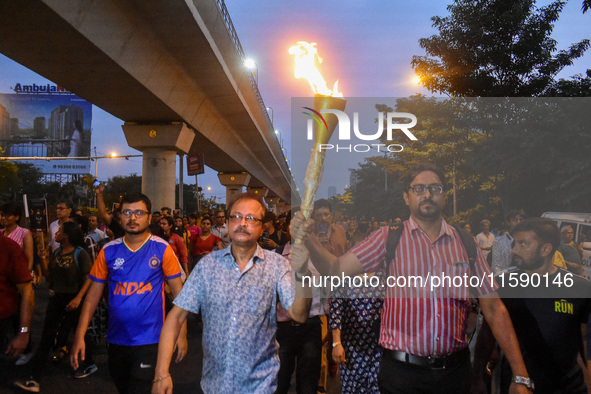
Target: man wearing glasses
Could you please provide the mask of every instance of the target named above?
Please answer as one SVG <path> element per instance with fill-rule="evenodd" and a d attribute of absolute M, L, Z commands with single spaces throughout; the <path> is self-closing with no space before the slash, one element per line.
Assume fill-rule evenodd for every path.
<path fill-rule="evenodd" d="M 55 241 L 55 235 L 63 223 L 70 220 L 70 216 L 73 208 L 73 203 L 68 200 L 59 200 L 56 206 L 56 214 L 57 220 L 51 223 L 49 227 L 50 231 L 50 238 L 49 245 L 51 248 L 51 255 L 61 245 Z"/>
<path fill-rule="evenodd" d="M 203 370 L 201 386 L 204 393 L 273 393 L 276 387 L 279 364 L 277 343 L 275 339 L 277 302 L 281 302 L 295 322 L 304 323 L 307 319 L 311 301 L 311 291 L 303 291 L 302 276 L 310 275 L 307 264 L 307 252 L 301 243 L 292 247 L 291 263 L 279 254 L 261 248 L 257 242 L 262 233 L 262 222 L 266 208 L 260 197 L 253 194 L 241 194 L 229 207 L 229 233 L 232 241 L 229 247 L 207 254 L 193 270 L 166 319 L 160 339 L 153 393 L 172 393 L 172 381 L 169 371 L 169 367 L 178 333 L 189 312 L 203 314 Z M 295 279 L 295 287 L 292 280 L 292 272 Z"/>
<path fill-rule="evenodd" d="M 109 324 L 107 338 L 109 345 L 109 355 L 108 364 L 110 373 L 120 393 L 150 391 L 154 374 L 159 336 L 164 322 L 164 279 L 168 284 L 175 298 L 182 287 L 180 266 L 171 246 L 160 238 L 152 236 L 148 229 L 150 222 L 151 203 L 147 196 L 139 193 L 125 195 L 121 203 L 121 225 L 125 231 L 125 235 L 105 245 L 101 250 L 89 275 L 92 282 L 83 305 L 71 353 L 71 363 L 74 369 L 78 368 L 79 360 L 84 360 L 85 354 L 84 334 L 106 286 L 108 285 Z M 187 348 L 186 335 L 181 335 L 177 344 L 177 362 L 183 358 Z"/>
<path fill-rule="evenodd" d="M 306 243 L 313 263 L 322 275 L 355 275 L 388 270 L 386 297 L 382 313 L 379 342 L 383 349 L 378 380 L 381 393 L 429 393 L 435 391 L 445 393 L 468 393 L 470 385 L 470 357 L 466 332 L 466 320 L 471 309 L 470 292 L 479 298 L 481 308 L 499 344 L 506 354 L 518 383 L 513 383 L 511 392 L 530 392 L 526 386 L 530 381 L 507 310 L 496 294 L 497 284 L 485 279 L 477 286 L 455 285 L 433 286 L 427 279 L 434 276 L 490 278 L 490 271 L 482 253 L 478 250 L 474 272 L 470 272 L 468 256 L 458 231 L 443 219 L 442 214 L 445 203 L 444 187 L 445 179 L 443 172 L 431 164 L 418 164 L 403 177 L 404 188 L 403 197 L 410 210 L 410 218 L 402 224 L 403 228 L 393 260 L 386 265 L 386 257 L 389 229 L 383 226 L 339 258 L 327 253 L 315 235 L 309 235 Z M 302 215 L 297 214 L 292 224 L 292 233 L 295 238 L 307 235 L 314 222 L 304 220 Z M 411 278 L 421 278 L 427 282 L 426 286 L 417 285 Z"/>
<path fill-rule="evenodd" d="M 231 241 L 230 237 L 228 233 L 228 227 L 226 221 L 225 212 L 222 210 L 217 210 L 214 216 L 214 224 L 209 232 L 214 235 L 220 238 L 222 241 L 223 248 L 227 248 Z"/>

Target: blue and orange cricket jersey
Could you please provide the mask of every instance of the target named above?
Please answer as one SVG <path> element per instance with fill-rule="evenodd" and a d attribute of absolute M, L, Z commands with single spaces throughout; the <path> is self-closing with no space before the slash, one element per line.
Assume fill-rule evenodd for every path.
<path fill-rule="evenodd" d="M 109 317 L 107 341 L 114 344 L 128 346 L 136 346 L 158 343 L 165 316 L 165 302 L 164 279 L 171 279 L 181 275 L 179 263 L 172 249 L 167 242 L 158 237 L 150 235 L 140 247 L 134 251 L 126 244 L 124 238 L 120 238 L 105 245 L 99 254 L 89 275 L 90 279 L 97 282 L 108 284 L 109 304 Z"/>

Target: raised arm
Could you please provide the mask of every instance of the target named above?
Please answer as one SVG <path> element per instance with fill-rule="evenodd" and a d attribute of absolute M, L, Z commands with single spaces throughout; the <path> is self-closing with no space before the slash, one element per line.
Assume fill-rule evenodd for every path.
<path fill-rule="evenodd" d="M 103 192 L 105 187 L 102 183 L 95 189 L 98 215 L 105 225 L 110 226 L 112 218 L 107 212 L 106 206 L 104 201 Z"/>

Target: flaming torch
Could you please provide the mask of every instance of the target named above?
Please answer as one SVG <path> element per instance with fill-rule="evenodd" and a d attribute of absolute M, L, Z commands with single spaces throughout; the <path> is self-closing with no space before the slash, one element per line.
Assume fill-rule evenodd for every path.
<path fill-rule="evenodd" d="M 295 77 L 307 79 L 315 94 L 312 111 L 315 114 L 308 114 L 316 120 L 314 139 L 314 145 L 304 181 L 305 191 L 301 207 L 304 217 L 309 218 L 313 208 L 314 199 L 322 178 L 324 167 L 325 151 L 320 149 L 321 144 L 327 144 L 331 137 L 338 122 L 337 117 L 333 114 L 320 115 L 320 111 L 326 109 L 345 110 L 346 101 L 338 90 L 338 80 L 335 84 L 332 91 L 328 88 L 324 79 L 313 63 L 318 59 L 318 64 L 322 62 L 316 47 L 316 43 L 309 43 L 301 41 L 289 49 L 289 53 L 295 56 Z"/>

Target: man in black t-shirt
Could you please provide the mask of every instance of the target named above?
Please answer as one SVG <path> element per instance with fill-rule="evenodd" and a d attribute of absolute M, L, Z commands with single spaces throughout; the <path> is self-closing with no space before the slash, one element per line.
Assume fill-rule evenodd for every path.
<path fill-rule="evenodd" d="M 549 219 L 531 218 L 523 221 L 514 228 L 512 234 L 514 240 L 512 249 L 513 263 L 518 267 L 517 271 L 502 274 L 496 279 L 500 286 L 499 293 L 510 315 L 522 352 L 529 376 L 535 385 L 535 393 L 587 393 L 583 372 L 577 362 L 577 358 L 582 349 L 581 325 L 586 324 L 591 312 L 591 284 L 585 279 L 553 265 L 553 256 L 560 243 L 559 229 Z M 500 368 L 500 388 L 502 393 L 507 392 L 512 379 L 511 367 L 501 359 Z M 477 356 L 483 345 L 481 340 L 487 333 L 480 333 L 478 345 Z M 475 360 L 475 369 L 482 365 L 482 360 Z"/>

